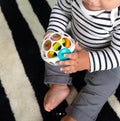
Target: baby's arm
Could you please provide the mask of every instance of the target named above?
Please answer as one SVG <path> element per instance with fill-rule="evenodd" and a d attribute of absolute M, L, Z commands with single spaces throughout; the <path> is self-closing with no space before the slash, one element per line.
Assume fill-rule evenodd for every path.
<path fill-rule="evenodd" d="M 97 51 L 90 51 L 89 53 L 91 65 L 91 72 L 96 71 L 103 70 L 107 70 L 115 68 L 120 66 L 120 17 L 118 17 L 115 21 L 114 25 L 113 29 L 114 28 L 112 37 L 111 38 L 111 42 L 109 46 L 110 47 L 107 47 L 101 50 Z"/>
<path fill-rule="evenodd" d="M 46 30 L 50 31 L 63 32 L 65 32 L 69 22 L 71 19 L 71 2 L 74 0 L 68 0 L 70 1 L 64 0 L 57 0 L 56 4 L 55 5 L 52 10 L 49 22 L 48 29 Z"/>
<path fill-rule="evenodd" d="M 72 60 L 69 60 L 61 62 L 60 63 L 64 65 L 68 65 L 65 67 L 61 68 L 61 70 L 65 72 L 70 73 L 83 70 L 87 69 L 92 72 L 96 71 L 107 70 L 115 68 L 120 66 L 120 23 L 119 25 L 120 21 L 120 17 L 115 21 L 114 26 L 115 24 L 114 29 L 114 31 L 111 39 L 112 39 L 110 44 L 109 46 L 98 51 L 89 51 L 83 50 L 77 53 L 72 54 L 68 54 L 65 56 L 69 58 Z M 76 59 L 74 59 L 74 56 L 76 56 Z M 76 65 L 72 64 L 75 63 Z M 72 71 L 67 71 L 70 70 Z M 79 59 L 79 63 L 78 61 Z M 76 63 L 77 61 L 77 65 Z M 75 69 L 76 67 L 76 71 Z"/>
<path fill-rule="evenodd" d="M 69 0 L 69 2 L 66 2 L 66 0 L 57 0 L 56 3 L 53 8 L 51 14 L 48 27 L 47 30 L 47 31 L 44 36 L 44 37 L 49 34 L 54 32 L 58 32 L 63 33 L 61 32 L 66 32 L 66 29 L 69 22 L 71 18 L 71 2 L 74 0 Z M 61 5 L 62 3 L 63 5 Z M 64 5 L 64 7 L 62 6 Z"/>

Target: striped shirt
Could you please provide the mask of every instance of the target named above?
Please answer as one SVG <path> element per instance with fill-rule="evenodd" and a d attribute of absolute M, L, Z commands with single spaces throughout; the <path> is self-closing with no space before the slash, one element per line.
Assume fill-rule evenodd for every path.
<path fill-rule="evenodd" d="M 119 7 L 112 10 L 107 11 L 103 10 L 99 11 L 90 11 L 85 8 L 82 3 L 82 0 L 57 0 L 57 1 L 52 11 L 49 24 L 48 29 L 49 30 L 61 32 L 65 32 L 69 22 L 70 22 L 71 26 L 71 30 L 74 40 L 78 41 L 81 46 L 85 49 L 88 50 L 90 59 L 91 67 L 91 72 L 103 70 L 108 70 L 120 66 L 120 18 L 119 11 L 120 13 Z"/>

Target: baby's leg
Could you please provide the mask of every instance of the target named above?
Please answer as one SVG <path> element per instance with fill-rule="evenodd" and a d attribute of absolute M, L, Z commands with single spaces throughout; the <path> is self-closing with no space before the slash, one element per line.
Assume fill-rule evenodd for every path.
<path fill-rule="evenodd" d="M 71 85 L 71 79 L 69 75 L 70 74 L 65 74 L 64 72 L 60 71 L 60 67 L 62 66 L 53 66 L 47 63 L 45 63 L 45 74 L 44 83 L 48 85 L 48 84 L 52 84 L 50 85 L 50 89 L 45 96 L 44 101 L 44 107 L 46 111 L 50 111 L 56 107 L 68 96 L 70 91 L 67 85 Z"/>
<path fill-rule="evenodd" d="M 78 121 L 95 121 L 101 109 L 110 96 L 115 93 L 115 92 L 117 88 L 120 83 L 120 75 L 119 77 L 120 71 L 120 67 L 118 67 L 118 68 L 106 71 L 102 71 L 98 72 L 90 73 L 87 74 L 85 80 L 87 83 L 87 84 L 81 91 L 76 98 L 72 103 L 67 109 L 66 111 L 68 115 L 69 115 Z M 66 117 L 62 118 L 66 120 L 63 121 L 75 121 L 73 120 L 68 116 Z M 70 118 L 71 119 L 66 119 L 66 118 Z"/>
<path fill-rule="evenodd" d="M 57 84 L 52 84 L 51 86 L 50 84 L 50 89 L 45 96 L 44 101 L 44 106 L 45 110 L 49 112 L 59 105 L 65 98 L 69 95 L 70 91 L 67 85 L 68 84 L 59 84 L 61 85 Z"/>

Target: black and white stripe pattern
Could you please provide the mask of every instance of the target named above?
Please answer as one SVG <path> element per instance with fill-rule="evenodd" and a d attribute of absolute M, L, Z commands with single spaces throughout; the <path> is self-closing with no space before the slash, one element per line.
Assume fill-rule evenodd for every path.
<path fill-rule="evenodd" d="M 0 63 L 1 67 L 0 71 L 1 85 L 4 89 L 5 93 L 4 94 L 0 93 L 1 97 L 0 102 L 1 100 L 1 106 L 0 111 L 2 116 L 0 116 L 0 120 L 3 121 L 15 121 L 13 120 L 22 121 L 38 121 L 43 120 L 40 110 L 41 107 L 42 109 L 42 100 L 39 100 L 39 98 L 43 98 L 44 92 L 46 91 L 42 92 L 42 88 L 46 89 L 45 88 L 42 81 L 43 81 L 44 68 L 43 67 L 44 62 L 41 60 L 37 40 L 37 38 L 39 42 L 42 35 L 43 36 L 41 33 L 37 33 L 41 29 L 43 29 L 43 28 L 40 23 L 37 19 L 36 20 L 37 16 L 33 11 L 32 7 L 28 0 L 24 1 L 20 0 L 14 1 L 16 0 L 0 0 L 1 9 L 0 10 L 0 43 L 1 56 Z M 28 25 L 34 25 L 35 28 L 34 28 Z M 42 4 L 38 2 L 40 4 L 34 4 L 38 6 Z M 28 15 L 30 16 L 27 18 L 24 17 Z M 47 11 L 47 14 L 49 14 L 49 11 Z M 31 21 L 29 21 L 29 18 L 31 18 Z M 42 71 L 40 71 L 40 68 L 42 68 Z M 1 99 L 5 99 L 3 101 L 3 103 Z M 29 23 L 32 21 L 34 23 Z M 48 21 L 47 19 L 46 24 Z M 41 87 L 41 90 L 37 90 L 40 89 Z M 44 32 L 44 30 L 43 31 L 40 32 Z"/>
<path fill-rule="evenodd" d="M 56 109 L 49 113 L 44 110 L 43 105 L 43 100 L 44 96 L 48 89 L 43 83 L 44 75 L 44 63 L 40 55 L 40 51 L 41 41 L 44 34 L 47 28 L 48 24 L 49 17 L 51 10 L 51 6 L 56 1 L 50 0 L 47 1 L 43 0 L 0 0 L 0 81 L 0 121 L 60 121 L 61 117 L 65 114 L 65 107 L 70 104 L 77 93 L 83 87 L 84 83 L 83 81 L 76 81 L 80 83 L 73 83 L 75 88 L 73 88 L 71 95 L 67 99 L 67 101 L 65 101 L 56 108 Z M 115 121 L 119 121 L 120 117 L 120 113 L 119 94 L 119 87 L 116 94 L 117 95 L 113 95 L 106 104 L 100 114 L 97 120 L 100 121 L 102 116 L 102 121 L 113 121 L 112 118 Z M 73 75 L 73 79 L 83 79 L 84 72 L 80 78 L 78 73 L 75 75 Z"/>
<path fill-rule="evenodd" d="M 66 29 L 69 21 L 71 20 L 71 29 L 73 36 L 74 39 L 78 41 L 79 41 L 80 44 L 89 51 L 91 66 L 91 72 L 96 71 L 102 70 L 106 70 L 120 66 L 120 36 L 119 38 L 120 32 L 120 16 L 118 16 L 120 11 L 118 10 L 120 9 L 116 8 L 110 11 L 106 11 L 102 10 L 97 12 L 95 11 L 89 11 L 83 7 L 82 2 L 82 0 L 58 0 L 52 12 L 52 13 L 48 30 L 52 30 L 57 31 L 64 32 Z M 98 50 L 97 52 L 93 50 Z"/>

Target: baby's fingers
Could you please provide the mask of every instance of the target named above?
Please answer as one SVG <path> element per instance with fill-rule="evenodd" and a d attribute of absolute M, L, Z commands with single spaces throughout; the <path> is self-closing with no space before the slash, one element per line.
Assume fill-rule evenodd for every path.
<path fill-rule="evenodd" d="M 63 60 L 65 61 L 60 61 L 59 64 L 62 65 L 68 65 L 66 66 L 70 65 L 73 65 L 74 63 L 74 61 L 72 60 Z"/>
<path fill-rule="evenodd" d="M 64 57 L 66 57 L 70 59 L 72 59 L 72 60 L 77 58 L 77 53 L 71 53 L 69 54 L 64 54 Z"/>

